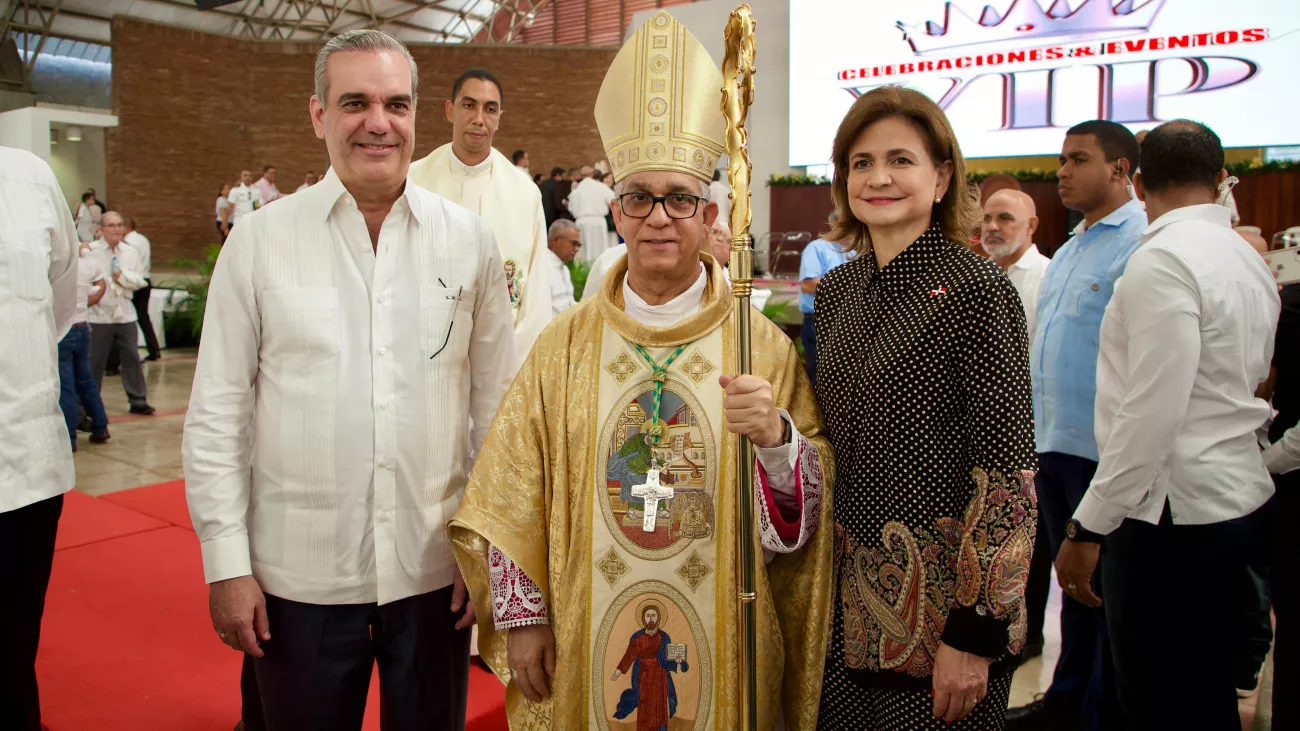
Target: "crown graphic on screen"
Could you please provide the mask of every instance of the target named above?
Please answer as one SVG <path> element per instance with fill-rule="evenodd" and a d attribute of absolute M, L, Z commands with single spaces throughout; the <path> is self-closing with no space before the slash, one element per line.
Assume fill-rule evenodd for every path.
<path fill-rule="evenodd" d="M 1146 32 L 1166 0 L 1121 0 L 1117 4 L 1110 0 L 1075 0 L 1078 6 L 1072 8 L 1070 0 L 1055 0 L 1045 12 L 1036 0 L 1014 0 L 1004 15 L 989 5 L 985 6 L 977 21 L 950 0 L 945 3 L 943 22 L 926 21 L 911 26 L 898 20 L 897 25 L 918 56 L 954 48 L 1003 42 L 1038 43 L 1085 37 L 1106 37 Z"/>

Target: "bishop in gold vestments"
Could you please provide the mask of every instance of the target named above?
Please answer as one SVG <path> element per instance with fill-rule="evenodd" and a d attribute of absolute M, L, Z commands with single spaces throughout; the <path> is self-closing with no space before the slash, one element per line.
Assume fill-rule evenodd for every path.
<path fill-rule="evenodd" d="M 614 60 L 597 103 L 596 118 L 616 177 L 615 219 L 629 252 L 610 272 L 596 298 L 564 312 L 542 333 L 507 394 L 483 445 L 451 530 L 456 556 L 479 611 L 480 654 L 506 684 L 511 729 L 593 729 L 620 731 L 728 731 L 739 726 L 738 550 L 748 540 L 769 560 L 756 576 L 759 728 L 772 729 L 782 714 L 789 730 L 815 726 L 831 599 L 831 490 L 833 463 L 807 376 L 791 341 L 771 322 L 755 313 L 752 338 L 753 376 L 736 378 L 732 299 L 717 261 L 699 249 L 717 212 L 706 185 L 721 153 L 725 127 L 718 105 L 722 74 L 693 36 L 662 11 L 641 27 Z M 737 488 L 735 431 L 747 434 L 756 445 L 755 484 Z M 550 678 L 526 667 L 519 646 L 541 639 L 555 653 Z M 737 534 L 738 499 L 755 500 L 759 519 L 755 535 Z"/>

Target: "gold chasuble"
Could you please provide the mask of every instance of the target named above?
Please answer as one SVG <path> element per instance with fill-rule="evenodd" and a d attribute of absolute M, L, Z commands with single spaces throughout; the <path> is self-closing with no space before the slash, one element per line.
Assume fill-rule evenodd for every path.
<path fill-rule="evenodd" d="M 506 697 L 511 729 L 588 729 L 635 731 L 664 724 L 673 731 L 738 728 L 738 541 L 767 545 L 771 518 L 758 485 L 743 492 L 757 501 L 763 538 L 737 535 L 736 437 L 726 430 L 718 375 L 735 372 L 731 298 L 718 264 L 701 253 L 708 279 L 700 312 L 666 328 L 642 326 L 623 311 L 625 258 L 611 271 L 597 297 L 562 314 L 540 337 L 506 396 L 477 459 L 461 508 L 450 524 L 454 551 L 479 613 L 479 652 L 503 682 L 508 683 L 507 635 L 494 627 L 488 545 L 500 550 L 532 578 L 545 601 L 556 643 L 557 666 L 550 700 L 533 705 L 511 683 Z M 754 374 L 772 383 L 777 407 L 787 411 L 801 437 L 802 508 L 817 525 L 795 552 L 778 554 L 757 577 L 759 728 L 772 729 L 782 708 L 789 730 L 815 726 L 831 607 L 832 519 L 830 508 L 832 460 L 809 381 L 791 341 L 768 319 L 756 316 L 753 326 Z M 652 455 L 644 435 L 656 382 L 638 345 L 659 365 L 684 345 L 667 369 L 659 407 L 664 432 L 653 455 L 663 467 L 659 482 L 673 493 L 670 500 L 637 499 Z M 820 487 L 820 514 L 812 491 L 813 482 Z"/>

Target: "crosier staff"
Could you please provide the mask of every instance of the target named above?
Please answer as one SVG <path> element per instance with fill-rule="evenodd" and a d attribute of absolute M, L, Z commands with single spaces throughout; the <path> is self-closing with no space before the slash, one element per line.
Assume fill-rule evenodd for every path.
<path fill-rule="evenodd" d="M 730 228 L 733 232 L 729 266 L 733 289 L 738 375 L 751 373 L 751 342 L 750 299 L 753 275 L 753 254 L 749 234 L 751 221 L 750 190 L 751 167 L 747 149 L 746 118 L 754 96 L 755 23 L 749 6 L 743 3 L 731 13 L 725 32 L 725 51 L 722 64 L 723 84 L 721 108 L 727 124 L 726 146 L 729 158 L 729 179 L 731 190 Z M 753 490 L 754 454 L 750 440 L 741 434 L 738 438 L 737 461 L 740 548 L 739 555 L 740 677 L 741 683 L 740 728 L 746 731 L 757 729 L 757 700 L 755 598 L 756 547 Z"/>

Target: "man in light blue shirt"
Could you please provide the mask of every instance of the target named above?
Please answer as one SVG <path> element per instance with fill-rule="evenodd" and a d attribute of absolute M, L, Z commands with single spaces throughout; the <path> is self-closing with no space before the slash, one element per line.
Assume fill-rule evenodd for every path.
<path fill-rule="evenodd" d="M 1116 284 L 1148 223 L 1141 203 L 1129 195 L 1129 179 L 1138 162 L 1138 144 L 1132 132 L 1116 123 L 1096 119 L 1068 129 L 1060 158 L 1058 191 L 1065 206 L 1085 214 L 1071 239 L 1055 253 L 1040 286 L 1034 337 L 1030 354 L 1039 470 L 1036 480 L 1039 505 L 1039 530 L 1046 530 L 1054 558 L 1066 537 L 1066 526 L 1086 491 L 1097 468 L 1098 447 L 1094 433 L 1094 406 L 1101 320 Z M 1094 731 L 1122 727 L 1113 677 L 1104 613 L 1065 596 L 1061 613 L 1062 648 L 1051 685 L 1041 700 L 1007 712 L 1007 731 L 1078 728 Z"/>
<path fill-rule="evenodd" d="M 807 244 L 801 255 L 799 308 L 803 316 L 801 331 L 801 338 L 805 351 L 805 360 L 810 381 L 815 385 L 816 381 L 816 334 L 814 317 L 815 307 L 814 303 L 817 284 L 831 269 L 848 261 L 850 254 L 834 242 L 821 237 Z M 838 220 L 837 213 L 833 211 L 828 218 L 828 222 L 833 229 Z"/>

